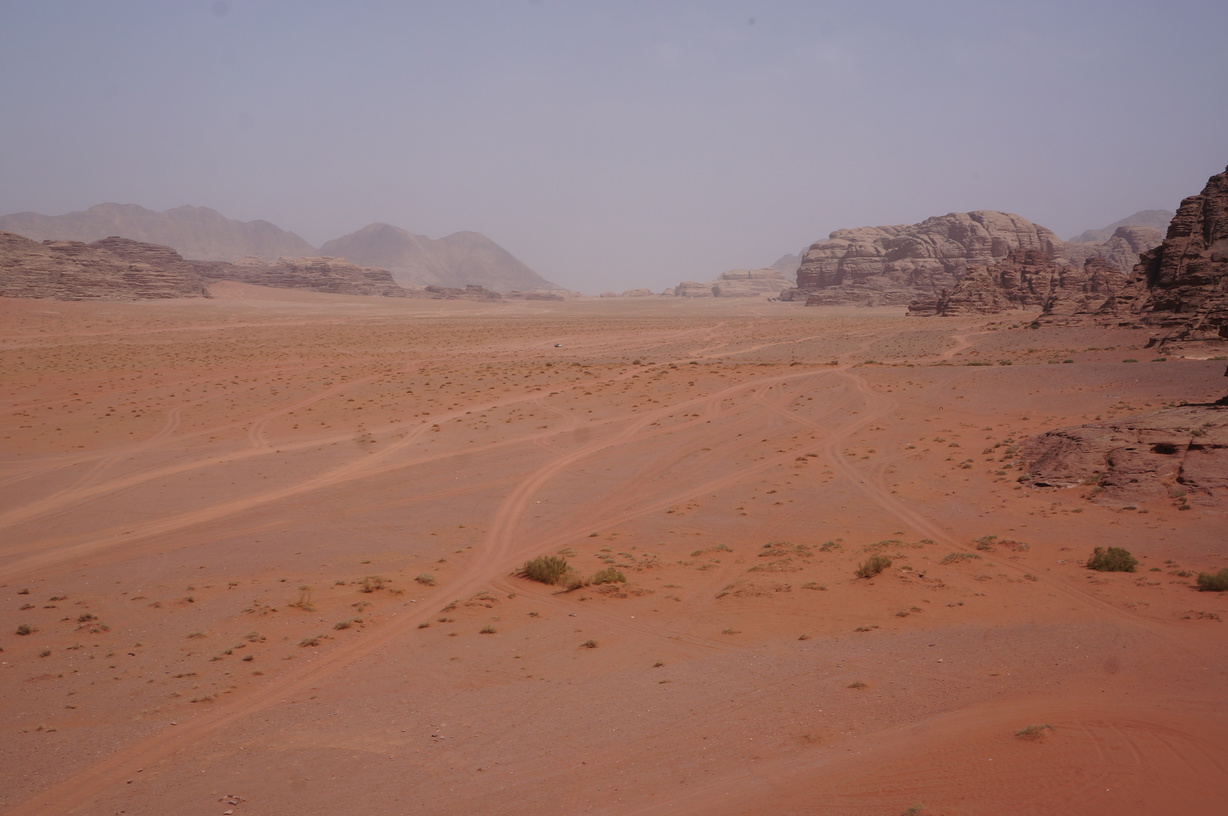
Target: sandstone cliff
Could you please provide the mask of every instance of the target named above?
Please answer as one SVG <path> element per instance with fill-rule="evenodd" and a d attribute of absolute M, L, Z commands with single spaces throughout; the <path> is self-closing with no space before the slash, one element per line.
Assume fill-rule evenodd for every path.
<path fill-rule="evenodd" d="M 1141 254 L 1158 246 L 1163 238 L 1163 232 L 1149 226 L 1125 225 L 1116 228 L 1114 232 L 1104 240 L 1098 242 L 1066 243 L 1063 248 L 1065 257 L 1073 264 L 1081 265 L 1090 258 L 1100 258 L 1123 273 L 1128 275 L 1139 261 Z"/>
<path fill-rule="evenodd" d="M 398 283 L 409 286 L 437 285 L 452 288 L 462 288 L 470 283 L 499 291 L 526 290 L 559 290 L 563 289 L 543 278 L 486 237 L 474 232 L 459 232 L 437 240 L 419 236 L 394 226 L 377 223 L 324 244 L 320 250 L 326 255 L 340 257 L 363 265 L 391 270 Z"/>
<path fill-rule="evenodd" d="M 174 253 L 168 250 L 179 261 L 165 264 L 161 252 L 137 259 L 113 252 L 114 247 L 105 241 L 90 245 L 73 241 L 48 241 L 40 243 L 9 232 L 0 232 L 0 297 L 43 298 L 66 300 L 102 300 L 113 301 L 208 296 L 203 279 Z"/>
<path fill-rule="evenodd" d="M 1061 242 L 1052 232 L 1017 215 L 992 211 L 973 211 L 930 218 L 918 224 L 837 230 L 825 241 L 816 242 L 808 250 L 797 272 L 797 297 L 804 295 L 808 305 L 905 305 L 920 297 L 938 298 L 944 289 L 952 289 L 972 265 L 988 266 L 1007 257 L 1013 249 L 1033 250 L 1052 260 L 1060 257 Z"/>
<path fill-rule="evenodd" d="M 1202 340 L 1218 338 L 1228 334 L 1228 174 L 1228 169 L 1211 177 L 1201 193 L 1183 200 L 1161 245 L 1143 255 L 1126 288 L 1103 306 L 1098 316 L 1101 321 L 1154 327 L 1166 330 L 1169 338 L 1180 340 Z"/>
<path fill-rule="evenodd" d="M 0 228 L 39 241 L 51 239 L 91 242 L 110 236 L 122 236 L 141 242 L 172 247 L 187 259 L 232 261 L 245 256 L 255 256 L 269 260 L 282 256 L 300 256 L 317 254 L 315 249 L 294 233 L 285 231 L 266 221 L 243 222 L 229 219 L 209 208 L 187 206 L 156 212 L 137 205 L 108 203 L 97 205 L 86 210 L 55 216 L 26 212 L 0 216 Z"/>

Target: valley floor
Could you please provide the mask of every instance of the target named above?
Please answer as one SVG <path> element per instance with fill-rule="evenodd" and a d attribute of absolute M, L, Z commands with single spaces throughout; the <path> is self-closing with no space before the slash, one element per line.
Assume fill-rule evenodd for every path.
<path fill-rule="evenodd" d="M 1024 328 L 1028 317 L 905 319 L 900 310 L 812 309 L 767 301 L 658 299 L 489 304 L 340 297 L 219 283 L 213 300 L 99 304 L 0 299 L 0 610 L 0 810 L 10 814 L 596 814 L 1221 814 L 1228 787 L 1227 596 L 1194 590 L 1194 574 L 1228 568 L 1225 510 L 1171 499 L 1128 508 L 1092 504 L 1085 488 L 1040 493 L 1019 484 L 1018 442 L 1047 429 L 1221 396 L 1223 362 L 1175 358 L 1153 362 L 1136 330 Z M 613 565 L 628 581 L 567 590 L 514 576 L 527 559 L 561 552 L 580 577 Z M 1142 561 L 1136 573 L 1092 573 L 1082 563 L 1100 545 L 1125 546 Z M 873 554 L 892 564 L 872 579 L 854 573 Z"/>

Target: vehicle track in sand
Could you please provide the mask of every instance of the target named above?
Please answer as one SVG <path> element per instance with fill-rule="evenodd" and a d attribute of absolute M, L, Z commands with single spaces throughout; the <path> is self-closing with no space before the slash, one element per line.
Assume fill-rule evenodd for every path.
<path fill-rule="evenodd" d="M 489 585 L 511 586 L 506 577 L 512 567 L 545 549 L 587 534 L 594 525 L 613 526 L 647 513 L 662 511 L 689 498 L 734 486 L 753 474 L 785 463 L 804 450 L 822 454 L 835 470 L 881 508 L 931 538 L 959 547 L 954 538 L 929 518 L 902 503 L 882 481 L 882 475 L 872 478 L 842 455 L 841 451 L 858 432 L 893 412 L 898 401 L 874 390 L 847 364 L 835 367 L 759 377 L 691 400 L 599 422 L 609 430 L 598 439 L 561 450 L 519 480 L 499 504 L 471 561 L 447 586 L 450 597 L 466 597 Z M 542 490 L 586 460 L 623 445 L 661 439 L 714 418 L 736 415 L 743 400 L 813 431 L 817 440 L 796 449 L 766 457 L 747 469 L 677 486 L 662 495 L 641 488 L 599 505 L 595 513 L 563 521 L 545 535 L 528 540 L 521 533 L 525 516 Z M 12 816 L 62 816 L 117 786 L 142 767 L 148 775 L 231 725 L 296 697 L 321 681 L 409 634 L 439 612 L 432 604 L 405 607 L 397 618 L 363 632 L 360 638 L 331 647 L 308 666 L 280 674 L 259 687 L 239 692 L 223 707 L 199 714 L 137 741 L 13 807 Z M 513 395 L 476 408 L 472 406 L 433 416 L 382 450 L 291 486 L 162 520 L 141 531 L 143 538 L 295 496 L 386 473 L 407 465 L 398 455 L 417 444 L 433 425 L 475 410 L 542 399 L 539 395 Z M 782 383 L 826 380 L 834 376 L 846 380 L 850 385 L 837 405 L 824 407 L 827 413 L 844 412 L 855 417 L 828 424 L 780 404 L 797 396 L 775 392 Z M 727 645 L 650 622 L 628 620 L 606 612 L 592 612 L 592 620 L 613 629 L 671 640 L 699 650 L 730 649 Z M 763 778 L 764 768 L 755 768 L 736 778 L 707 786 L 689 801 L 711 801 L 730 786 L 745 786 Z M 761 420 L 753 410 L 735 418 L 733 428 L 755 429 Z M 1066 587 L 1071 598 L 1121 614 L 1121 610 Z M 772 773 L 789 775 L 801 772 L 800 759 L 779 762 Z M 667 428 L 653 428 L 653 423 L 680 413 L 699 413 Z M 23 562 L 27 570 L 65 559 L 53 554 Z M 85 544 L 67 557 L 78 558 L 100 546 L 117 546 L 128 542 L 116 541 L 101 545 Z M 652 467 L 665 471 L 686 454 L 672 454 Z M 622 812 L 647 813 L 667 812 L 663 805 Z"/>

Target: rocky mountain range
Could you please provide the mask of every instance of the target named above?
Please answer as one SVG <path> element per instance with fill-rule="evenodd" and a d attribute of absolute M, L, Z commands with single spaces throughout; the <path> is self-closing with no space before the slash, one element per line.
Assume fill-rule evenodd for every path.
<path fill-rule="evenodd" d="M 489 239 L 475 232 L 459 232 L 436 241 L 384 224 L 375 224 L 334 240 L 317 249 L 298 236 L 265 221 L 240 222 L 207 208 L 186 206 L 157 212 L 132 204 L 101 204 L 82 211 L 55 216 L 26 212 L 0 216 L 0 229 L 38 241 L 73 241 L 86 244 L 115 235 L 143 243 L 170 247 L 186 260 L 233 262 L 249 257 L 272 262 L 280 258 L 335 257 L 363 267 L 390 270 L 397 283 L 411 287 L 433 286 L 463 290 L 471 284 L 500 292 L 563 290 L 540 276 Z"/>
<path fill-rule="evenodd" d="M 171 247 L 185 258 L 210 261 L 233 261 L 248 255 L 270 260 L 283 256 L 292 257 L 318 255 L 318 251 L 303 239 L 266 221 L 242 222 L 230 219 L 209 208 L 187 206 L 156 212 L 137 205 L 108 203 L 94 206 L 86 210 L 55 216 L 26 212 L 0 216 L 0 230 L 12 232 L 34 240 L 68 240 L 88 243 L 112 236 L 120 236 L 141 242 Z"/>
<path fill-rule="evenodd" d="M 219 281 L 233 281 L 279 288 L 301 289 L 334 294 L 442 299 L 501 300 L 501 294 L 481 286 L 447 287 L 432 284 L 419 288 L 401 287 L 388 270 L 363 267 L 344 259 L 327 257 L 279 258 L 271 262 L 252 256 L 232 262 L 187 260 L 172 248 L 113 236 L 88 244 L 72 241 L 36 241 L 8 232 L 0 232 L 0 297 L 122 301 L 184 297 L 210 297 L 208 286 Z"/>

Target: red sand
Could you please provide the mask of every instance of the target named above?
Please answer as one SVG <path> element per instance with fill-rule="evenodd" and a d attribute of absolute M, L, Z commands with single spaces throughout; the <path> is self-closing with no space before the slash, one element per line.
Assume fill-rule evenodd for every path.
<path fill-rule="evenodd" d="M 215 300 L 101 305 L 0 299 L 0 349 L 6 386 L 0 418 L 1 810 L 10 814 L 679 814 L 1015 814 L 1221 814 L 1228 791 L 1226 596 L 1194 591 L 1192 574 L 1228 567 L 1224 511 L 1163 501 L 1133 508 L 1095 506 L 1082 489 L 1040 493 L 1019 486 L 1012 444 L 1051 427 L 1220 396 L 1222 362 L 1173 359 L 1152 363 L 1138 331 L 1021 328 L 1025 318 L 906 319 L 896 310 L 819 310 L 759 301 L 613 300 L 502 305 L 338 297 L 219 284 Z M 561 551 L 582 575 L 614 564 L 630 582 L 565 592 L 511 575 L 526 559 Z M 1124 545 L 1142 560 L 1135 574 L 1097 574 L 1081 566 L 1094 545 Z M 872 580 L 853 577 L 870 553 L 888 554 L 893 565 Z"/>

